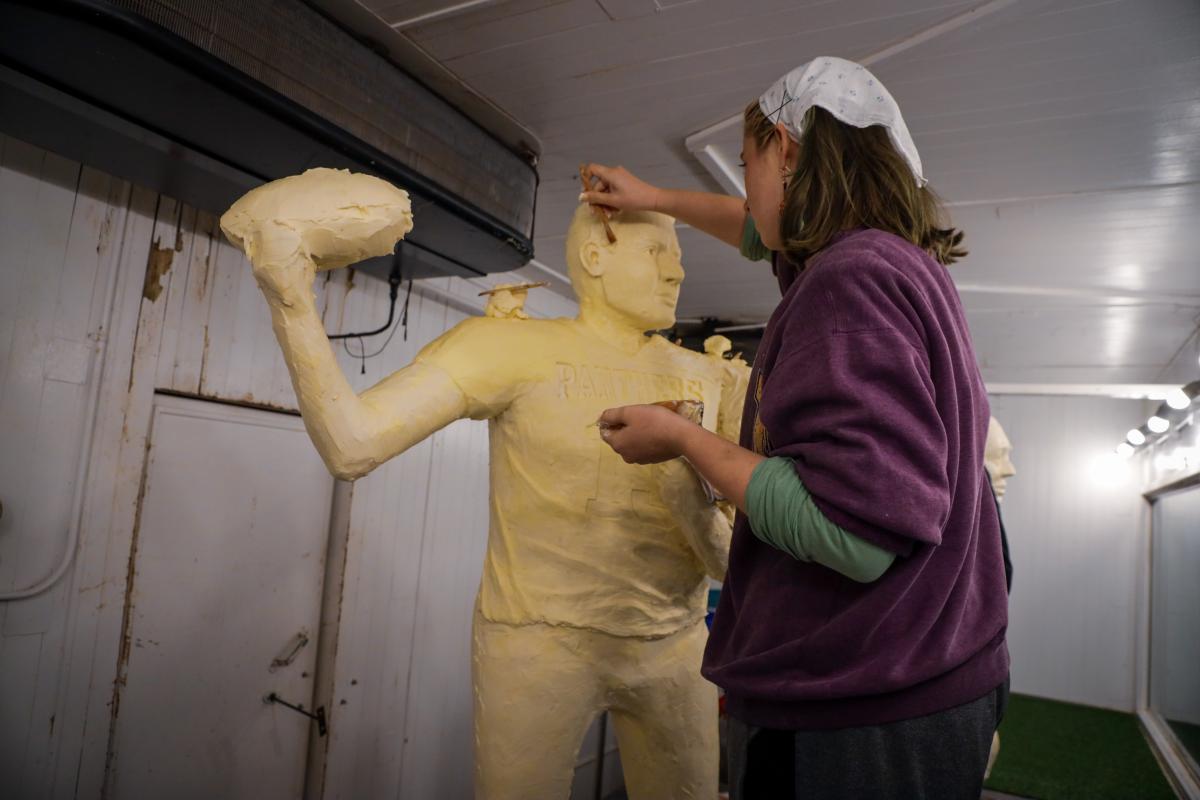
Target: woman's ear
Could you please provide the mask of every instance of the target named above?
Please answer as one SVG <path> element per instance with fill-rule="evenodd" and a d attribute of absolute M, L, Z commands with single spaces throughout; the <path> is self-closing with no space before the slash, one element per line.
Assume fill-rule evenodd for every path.
<path fill-rule="evenodd" d="M 778 138 L 777 144 L 782 167 L 792 172 L 797 164 L 799 149 L 799 144 L 791 137 L 783 123 L 776 123 L 775 127 Z"/>
<path fill-rule="evenodd" d="M 594 278 L 598 278 L 602 276 L 604 271 L 601 261 L 601 251 L 599 245 L 595 242 L 590 240 L 583 243 L 579 250 L 580 262 L 587 274 Z"/>

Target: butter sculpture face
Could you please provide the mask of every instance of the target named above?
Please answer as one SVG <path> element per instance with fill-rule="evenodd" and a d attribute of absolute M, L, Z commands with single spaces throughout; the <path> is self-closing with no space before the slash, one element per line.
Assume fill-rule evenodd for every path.
<path fill-rule="evenodd" d="M 601 440 L 594 422 L 605 408 L 629 403 L 684 400 L 704 404 L 703 425 L 735 438 L 745 384 L 740 368 L 726 360 L 685 350 L 645 331 L 672 325 L 683 271 L 671 218 L 656 214 L 617 215 L 612 221 L 618 241 L 610 245 L 593 213 L 581 206 L 567 231 L 567 263 L 581 308 L 577 319 L 530 320 L 519 311 L 520 287 L 495 290 L 488 315 L 465 320 L 425 347 L 413 363 L 357 395 L 337 364 L 315 307 L 311 285 L 316 269 L 349 263 L 356 256 L 385 254 L 412 225 L 404 193 L 372 178 L 324 169 L 269 184 L 244 197 L 221 220 L 228 235 L 247 250 L 265 295 L 309 434 L 332 472 L 341 478 L 357 478 L 458 418 L 489 419 L 491 453 L 490 532 L 476 612 L 474 650 L 476 794 L 489 798 L 568 797 L 578 745 L 591 719 L 603 710 L 613 710 L 631 798 L 714 797 L 717 777 L 716 692 L 699 674 L 708 574 L 723 578 L 731 529 L 725 513 L 704 499 L 703 488 L 683 462 L 649 467 L 628 466 Z"/>
<path fill-rule="evenodd" d="M 576 287 L 581 299 L 601 304 L 622 317 L 630 327 L 644 331 L 665 329 L 674 325 L 680 286 L 684 277 L 678 240 L 670 217 L 651 212 L 618 216 L 621 234 L 613 244 L 592 234 L 580 244 L 578 254 L 568 252 L 568 259 L 578 258 L 585 273 L 596 281 L 596 285 L 580 291 L 578 281 Z M 571 227 L 592 230 L 577 220 Z M 569 237 L 567 247 L 572 248 L 574 237 Z"/>
<path fill-rule="evenodd" d="M 1004 497 L 1008 479 L 1016 474 L 1016 469 L 1011 460 L 1012 445 L 1001 425 L 995 417 L 990 417 L 985 447 L 985 466 L 989 474 L 995 496 L 999 500 Z"/>

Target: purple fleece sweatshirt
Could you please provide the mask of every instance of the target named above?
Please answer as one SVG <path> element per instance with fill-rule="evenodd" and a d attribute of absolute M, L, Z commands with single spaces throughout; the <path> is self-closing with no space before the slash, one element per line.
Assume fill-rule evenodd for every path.
<path fill-rule="evenodd" d="M 704 659 L 703 675 L 726 690 L 728 712 L 746 723 L 780 729 L 827 729 L 879 724 L 926 715 L 974 700 L 1000 685 L 1008 673 L 1006 593 L 997 510 L 988 489 L 982 458 L 990 410 L 959 298 L 947 270 L 924 251 L 891 233 L 862 229 L 840 234 L 798 274 L 785 260 L 776 260 L 783 298 L 768 324 L 755 363 L 743 419 L 742 445 L 765 455 L 791 457 L 804 484 L 826 517 L 852 534 L 899 555 L 879 580 L 861 585 L 820 564 L 802 562 L 756 538 L 740 513 L 735 523 L 728 570 Z"/>

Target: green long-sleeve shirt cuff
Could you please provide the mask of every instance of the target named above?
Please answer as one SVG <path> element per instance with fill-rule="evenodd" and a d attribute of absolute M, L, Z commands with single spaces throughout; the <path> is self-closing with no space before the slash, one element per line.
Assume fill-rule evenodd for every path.
<path fill-rule="evenodd" d="M 751 261 L 771 260 L 771 252 L 763 243 L 749 214 L 745 215 L 741 243 L 739 249 L 742 256 Z"/>
<path fill-rule="evenodd" d="M 800 560 L 818 563 L 860 583 L 870 583 L 880 578 L 896 558 L 894 554 L 847 532 L 823 515 L 796 472 L 792 460 L 777 457 L 764 460 L 754 470 L 746 491 L 747 514 L 751 529 L 756 537 Z"/>

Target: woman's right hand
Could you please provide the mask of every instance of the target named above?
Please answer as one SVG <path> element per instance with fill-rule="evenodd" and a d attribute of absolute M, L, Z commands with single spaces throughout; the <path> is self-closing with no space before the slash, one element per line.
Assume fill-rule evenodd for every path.
<path fill-rule="evenodd" d="M 639 210 L 660 211 L 660 189 L 638 178 L 623 167 L 614 167 L 598 164 L 587 164 L 585 169 L 599 179 L 592 190 L 581 193 L 580 200 L 606 209 L 635 211 Z"/>
<path fill-rule="evenodd" d="M 655 211 L 674 217 L 680 222 L 690 225 L 736 248 L 740 246 L 747 212 L 742 198 L 720 194 L 660 188 L 641 180 L 624 168 L 588 163 L 583 169 L 588 170 L 597 178 L 593 190 L 581 193 L 580 200 L 601 208 L 609 215 L 614 211 Z"/>

